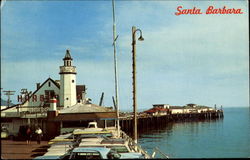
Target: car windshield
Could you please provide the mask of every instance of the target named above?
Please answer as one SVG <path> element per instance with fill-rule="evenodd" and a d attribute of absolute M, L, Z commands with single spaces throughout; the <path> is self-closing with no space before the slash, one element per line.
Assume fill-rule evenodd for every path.
<path fill-rule="evenodd" d="M 110 148 L 118 153 L 128 153 L 129 151 L 126 146 L 111 146 L 107 148 Z"/>
<path fill-rule="evenodd" d="M 72 157 L 71 159 L 78 159 L 76 160 L 83 159 L 102 159 L 101 155 L 100 154 L 96 152 L 90 153 L 80 152 L 82 153 L 75 153 Z"/>

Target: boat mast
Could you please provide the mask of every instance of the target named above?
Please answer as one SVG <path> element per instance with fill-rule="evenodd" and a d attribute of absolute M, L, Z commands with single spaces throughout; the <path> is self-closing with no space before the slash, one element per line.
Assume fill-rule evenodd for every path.
<path fill-rule="evenodd" d="M 112 0 L 112 4 L 113 18 L 113 40 L 114 56 L 114 64 L 115 80 L 115 98 L 116 104 L 115 102 L 116 107 L 117 117 L 117 133 L 118 137 L 120 136 L 120 132 L 119 117 L 119 103 L 118 86 L 117 64 L 116 47 L 116 41 L 118 37 L 116 34 L 116 29 L 115 12 L 115 4 L 114 0 Z"/>

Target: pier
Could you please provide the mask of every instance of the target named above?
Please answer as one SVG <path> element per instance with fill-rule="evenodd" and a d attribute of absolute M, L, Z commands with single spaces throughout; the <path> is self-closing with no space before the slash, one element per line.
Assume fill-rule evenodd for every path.
<path fill-rule="evenodd" d="M 139 113 L 137 117 L 138 119 L 138 124 L 137 124 L 139 133 L 140 132 L 142 132 L 153 127 L 157 128 L 161 128 L 159 127 L 164 126 L 171 122 L 178 122 L 197 121 L 208 120 L 221 119 L 224 117 L 223 110 L 216 110 L 218 111 L 213 111 L 198 113 L 184 113 L 174 114 L 158 115 L 140 114 Z M 133 116 L 132 116 L 129 114 L 125 115 L 124 115 L 119 118 L 120 124 L 121 129 L 127 133 L 128 135 L 132 135 L 133 131 Z"/>

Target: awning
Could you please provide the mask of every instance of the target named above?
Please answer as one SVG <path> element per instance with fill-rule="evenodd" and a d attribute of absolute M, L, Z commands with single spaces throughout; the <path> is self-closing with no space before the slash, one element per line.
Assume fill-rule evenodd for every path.
<path fill-rule="evenodd" d="M 59 115 L 53 119 L 50 120 L 52 121 L 73 121 L 90 120 L 117 120 L 117 117 L 116 112 L 88 112 L 86 113 L 68 113 L 60 114 L 59 112 Z"/>

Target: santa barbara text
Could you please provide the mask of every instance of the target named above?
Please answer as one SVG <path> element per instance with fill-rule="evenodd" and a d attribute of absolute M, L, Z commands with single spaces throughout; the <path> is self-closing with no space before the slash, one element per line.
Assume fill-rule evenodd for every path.
<path fill-rule="evenodd" d="M 227 8 L 227 6 L 223 6 L 222 8 L 216 8 L 213 6 L 209 6 L 206 10 L 206 14 L 243 14 L 243 12 L 241 8 Z M 190 8 L 183 8 L 183 6 L 178 6 L 177 8 L 177 12 L 175 12 L 175 15 L 179 16 L 180 15 L 186 15 L 191 14 L 189 15 L 196 14 L 194 15 L 202 14 L 203 14 L 203 13 L 201 9 L 196 7 Z"/>

